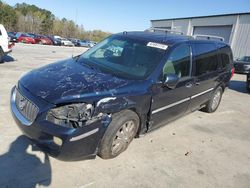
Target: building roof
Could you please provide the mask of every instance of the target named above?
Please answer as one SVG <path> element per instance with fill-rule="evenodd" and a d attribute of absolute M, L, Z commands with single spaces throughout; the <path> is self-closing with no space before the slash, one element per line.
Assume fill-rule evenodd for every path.
<path fill-rule="evenodd" d="M 154 21 L 165 21 L 174 20 L 187 19 L 202 18 L 218 17 L 227 16 L 231 16 L 246 15 L 250 15 L 250 12 L 247 12 L 243 13 L 238 13 L 224 14 L 214 15 L 202 16 L 186 17 L 177 18 L 161 19 L 157 19 L 151 20 L 151 22 Z"/>

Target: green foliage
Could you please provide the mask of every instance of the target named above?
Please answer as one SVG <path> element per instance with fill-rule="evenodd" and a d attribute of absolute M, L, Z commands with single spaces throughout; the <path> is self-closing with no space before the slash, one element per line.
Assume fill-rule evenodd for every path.
<path fill-rule="evenodd" d="M 97 41 L 99 41 L 111 34 L 109 33 L 98 30 L 90 31 L 85 31 L 83 25 L 79 26 L 75 24 L 73 20 L 68 20 L 65 18 L 59 19 L 54 16 L 51 12 L 45 9 L 42 9 L 34 5 L 30 5 L 25 3 L 18 3 L 13 7 L 10 6 L 4 3 L 0 0 L 0 23 L 4 25 L 8 31 L 17 31 L 33 33 L 51 35 L 51 34 L 55 35 L 59 35 L 65 37 L 74 38 L 87 39 Z"/>
<path fill-rule="evenodd" d="M 0 1 L 0 23 L 5 25 L 6 29 L 10 30 L 14 30 L 16 29 L 17 17 L 15 10 L 10 6 Z"/>

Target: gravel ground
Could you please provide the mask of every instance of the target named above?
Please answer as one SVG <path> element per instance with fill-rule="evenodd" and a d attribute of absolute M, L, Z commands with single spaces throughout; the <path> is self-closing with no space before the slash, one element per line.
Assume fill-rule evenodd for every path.
<path fill-rule="evenodd" d="M 98 157 L 94 160 L 74 162 L 63 162 L 46 156 L 30 143 L 20 132 L 11 116 L 9 105 L 10 90 L 21 76 L 32 69 L 63 59 L 79 54 L 87 49 L 81 48 L 58 47 L 34 45 L 17 44 L 10 55 L 6 58 L 6 62 L 0 65 L 0 77 L 2 81 L 0 89 L 0 172 L 0 187 L 64 187 L 77 187 L 81 188 L 90 187 L 164 187 L 225 187 L 250 188 L 250 182 L 250 95 L 245 92 L 245 75 L 235 75 L 231 82 L 230 88 L 225 93 L 219 108 L 213 115 L 197 111 L 173 122 L 139 139 L 135 139 L 123 154 L 113 160 L 104 160 Z"/>

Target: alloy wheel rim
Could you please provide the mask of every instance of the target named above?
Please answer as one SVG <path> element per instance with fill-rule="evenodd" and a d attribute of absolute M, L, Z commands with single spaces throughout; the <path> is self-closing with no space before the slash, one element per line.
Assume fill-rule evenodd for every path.
<path fill-rule="evenodd" d="M 221 92 L 219 91 L 217 91 L 214 96 L 212 104 L 212 109 L 214 110 L 218 107 L 220 100 L 221 96 Z"/>
<path fill-rule="evenodd" d="M 119 154 L 122 151 L 126 149 L 129 144 L 133 139 L 135 131 L 136 126 L 135 125 L 134 121 L 130 120 L 130 121 L 125 122 L 120 128 L 117 132 L 115 137 L 112 143 L 112 148 L 111 150 L 113 155 Z"/>

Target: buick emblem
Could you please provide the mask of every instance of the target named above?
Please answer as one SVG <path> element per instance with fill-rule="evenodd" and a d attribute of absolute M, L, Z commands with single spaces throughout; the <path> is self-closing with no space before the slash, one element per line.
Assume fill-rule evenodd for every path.
<path fill-rule="evenodd" d="M 23 97 L 21 97 L 19 101 L 19 108 L 22 112 L 23 111 L 27 104 L 27 100 Z"/>

